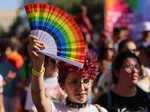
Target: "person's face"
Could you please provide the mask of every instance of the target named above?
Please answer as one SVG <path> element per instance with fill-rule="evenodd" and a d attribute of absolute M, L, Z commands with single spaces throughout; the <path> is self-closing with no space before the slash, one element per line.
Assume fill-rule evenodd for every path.
<path fill-rule="evenodd" d="M 106 57 L 108 60 L 112 60 L 113 56 L 114 56 L 114 52 L 113 48 L 108 48 L 106 52 Z"/>
<path fill-rule="evenodd" d="M 109 43 L 107 46 L 106 55 L 106 59 L 111 60 L 112 60 L 112 58 L 114 55 L 114 48 L 113 43 Z"/>
<path fill-rule="evenodd" d="M 85 8 L 83 8 L 81 13 L 84 18 L 87 14 L 87 9 Z"/>
<path fill-rule="evenodd" d="M 131 42 L 126 43 L 125 47 L 121 50 L 123 51 L 127 51 L 128 50 L 136 55 L 138 55 L 136 44 L 131 41 Z"/>
<path fill-rule="evenodd" d="M 140 78 L 140 66 L 135 58 L 130 58 L 130 57 L 126 59 L 125 59 L 121 68 L 118 75 L 118 81 L 125 82 L 126 85 L 136 85 Z"/>
<path fill-rule="evenodd" d="M 147 36 L 146 40 L 149 41 L 150 41 L 150 30 L 148 33 L 147 31 Z"/>
<path fill-rule="evenodd" d="M 126 48 L 133 53 L 136 53 L 137 48 L 136 47 L 135 43 L 131 42 L 129 42 L 126 44 Z"/>
<path fill-rule="evenodd" d="M 130 33 L 129 30 L 123 30 L 119 33 L 121 34 L 119 35 L 121 40 L 124 40 L 128 38 Z"/>
<path fill-rule="evenodd" d="M 79 73 L 75 72 L 70 72 L 72 73 L 69 73 L 65 81 L 65 85 L 64 83 L 63 88 L 67 93 L 69 98 L 72 102 L 79 103 L 85 103 L 87 101 L 89 93 L 90 93 L 92 85 L 93 80 L 92 80 L 88 78 L 81 77 L 80 78 Z"/>

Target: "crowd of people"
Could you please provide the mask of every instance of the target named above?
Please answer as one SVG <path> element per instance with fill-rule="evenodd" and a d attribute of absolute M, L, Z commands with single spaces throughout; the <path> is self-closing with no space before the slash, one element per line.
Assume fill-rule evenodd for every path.
<path fill-rule="evenodd" d="M 80 12 L 74 18 L 79 26 L 84 36 L 86 49 L 85 54 L 85 62 L 82 69 L 67 63 L 51 58 L 39 53 L 38 51 L 45 49 L 44 43 L 39 41 L 38 37 L 30 34 L 27 38 L 22 40 L 17 37 L 0 37 L 0 112 L 150 112 L 150 29 L 144 29 L 141 39 L 138 41 L 134 41 L 134 39 L 131 35 L 131 30 L 127 26 L 115 27 L 112 34 L 104 30 L 100 31 L 98 40 L 94 41 L 93 27 L 87 15 L 88 11 L 85 6 L 81 6 Z"/>

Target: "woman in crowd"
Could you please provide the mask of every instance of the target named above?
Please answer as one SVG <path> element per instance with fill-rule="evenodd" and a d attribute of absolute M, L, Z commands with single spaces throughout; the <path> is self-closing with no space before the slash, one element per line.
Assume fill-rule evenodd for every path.
<path fill-rule="evenodd" d="M 107 90 L 107 87 L 105 87 L 110 85 L 108 84 L 104 84 L 106 83 L 100 84 L 99 81 L 100 77 L 101 79 L 102 74 L 108 71 L 110 71 L 110 70 L 112 67 L 112 61 L 113 57 L 115 54 L 114 45 L 112 41 L 107 41 L 109 40 L 103 42 L 101 47 L 99 51 L 99 56 L 98 54 L 99 58 L 98 57 L 99 61 L 98 59 L 99 67 L 99 74 L 96 79 L 95 82 L 93 89 L 93 94 L 94 94 L 92 99 L 96 99 L 94 98 L 96 97 L 103 94 L 106 88 Z M 110 74 L 106 74 L 108 75 L 105 75 L 105 77 L 111 78 Z"/>
<path fill-rule="evenodd" d="M 124 40 L 129 39 L 130 39 L 130 29 L 127 27 L 116 27 L 115 29 L 114 27 L 113 36 L 114 42 L 115 50 L 118 51 L 119 43 Z"/>
<path fill-rule="evenodd" d="M 140 79 L 140 77 L 142 74 L 141 64 L 139 59 L 135 54 L 128 51 L 124 52 L 121 52 L 117 55 L 113 61 L 112 68 L 112 74 L 113 80 L 115 84 L 115 87 L 114 87 L 109 91 L 103 95 L 95 102 L 103 106 L 109 110 L 107 111 L 114 112 L 121 112 L 125 111 L 132 112 L 149 112 L 150 104 L 150 98 L 149 94 L 145 92 L 141 89 L 137 87 L 137 84 Z"/>
<path fill-rule="evenodd" d="M 111 70 L 104 72 L 100 77 L 98 80 L 98 85 L 97 89 L 100 91 L 96 93 L 99 93 L 97 94 L 96 94 L 94 98 L 92 99 L 92 103 L 96 103 L 97 100 L 100 96 L 108 91 L 115 86 L 115 83 L 113 83 L 112 74 Z M 129 39 L 127 39 L 122 41 L 121 41 L 119 45 L 118 53 L 125 52 L 125 51 L 129 51 L 133 53 L 138 56 L 139 55 L 139 51 L 138 53 L 136 45 L 133 40 Z M 138 81 L 138 86 L 145 91 L 149 91 L 149 88 L 150 86 L 148 82 L 149 82 L 149 74 L 150 74 L 149 70 L 150 72 L 149 68 L 146 67 L 142 65 L 142 74 L 143 72 L 142 78 L 141 76 L 139 83 Z M 143 79 L 144 77 L 144 81 Z"/>
<path fill-rule="evenodd" d="M 88 96 L 91 90 L 92 84 L 94 79 L 98 73 L 97 74 L 98 67 L 95 60 L 94 59 L 90 54 L 86 56 L 84 67 L 81 69 L 72 65 L 65 63 L 62 62 L 58 63 L 59 73 L 59 83 L 62 89 L 66 92 L 68 96 L 65 103 L 55 103 L 49 100 L 45 95 L 43 80 L 42 74 L 43 76 L 44 72 L 44 68 L 43 70 L 44 60 L 45 56 L 39 53 L 36 52 L 45 48 L 45 47 L 43 43 L 41 43 L 37 37 L 31 35 L 29 38 L 30 39 L 29 52 L 30 55 L 32 60 L 33 65 L 32 74 L 32 85 L 31 89 L 33 101 L 34 102 L 36 107 L 39 112 L 107 112 L 103 107 L 92 105 L 87 103 Z"/>
<path fill-rule="evenodd" d="M 112 61 L 112 59 L 115 54 L 114 45 L 112 41 L 106 40 L 108 41 L 105 41 L 103 42 L 99 52 L 98 58 L 99 56 L 99 69 L 100 73 L 102 73 L 111 69 Z"/>
<path fill-rule="evenodd" d="M 92 33 L 93 27 L 90 20 L 88 16 L 87 17 L 88 9 L 83 5 L 82 5 L 76 9 L 78 9 L 78 12 L 77 10 L 76 15 L 74 17 L 75 20 L 79 26 L 85 38 L 85 40 L 87 43 L 91 43 L 93 39 Z"/>

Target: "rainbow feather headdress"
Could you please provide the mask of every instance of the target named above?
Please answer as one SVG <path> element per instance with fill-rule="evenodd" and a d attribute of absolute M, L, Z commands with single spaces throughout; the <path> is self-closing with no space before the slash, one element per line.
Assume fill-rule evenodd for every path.
<path fill-rule="evenodd" d="M 84 39 L 80 30 L 80 29 L 76 23 L 67 13 L 60 9 L 52 5 L 44 3 L 30 3 L 24 5 L 30 26 L 31 30 L 31 34 L 36 35 L 40 40 L 40 41 L 44 43 L 46 47 L 45 49 L 40 51 L 42 53 L 53 58 L 61 60 L 79 67 L 82 68 L 84 63 L 85 53 L 85 46 Z"/>

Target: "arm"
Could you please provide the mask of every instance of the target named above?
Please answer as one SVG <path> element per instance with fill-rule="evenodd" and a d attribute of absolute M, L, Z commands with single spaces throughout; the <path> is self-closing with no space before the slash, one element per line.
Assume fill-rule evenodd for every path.
<path fill-rule="evenodd" d="M 6 112 L 4 111 L 3 98 L 3 94 L 0 94 L 0 112 Z"/>
<path fill-rule="evenodd" d="M 3 86 L 7 85 L 7 83 L 8 83 L 15 79 L 16 77 L 16 72 L 15 72 L 11 70 L 10 70 L 7 75 L 3 81 Z"/>
<path fill-rule="evenodd" d="M 37 76 L 33 75 L 33 74 L 32 72 L 32 76 L 31 80 L 32 84 L 31 88 L 32 98 L 34 103 L 36 107 L 39 112 L 50 112 L 52 111 L 51 107 L 52 109 L 51 103 L 45 95 L 44 86 L 43 77 L 41 76 Z M 45 48 L 43 43 L 41 43 L 37 37 L 30 35 L 29 40 L 31 41 L 29 41 L 30 43 L 28 47 L 29 54 L 31 58 L 31 60 L 33 64 L 33 69 L 38 72 L 42 72 L 42 68 L 44 64 L 44 60 L 45 56 L 39 53 L 36 52 Z"/>
<path fill-rule="evenodd" d="M 4 110 L 3 97 L 3 78 L 0 74 L 0 112 L 6 112 Z"/>
<path fill-rule="evenodd" d="M 93 27 L 88 17 L 85 17 L 84 21 L 85 21 L 87 27 L 91 32 L 93 29 Z"/>

